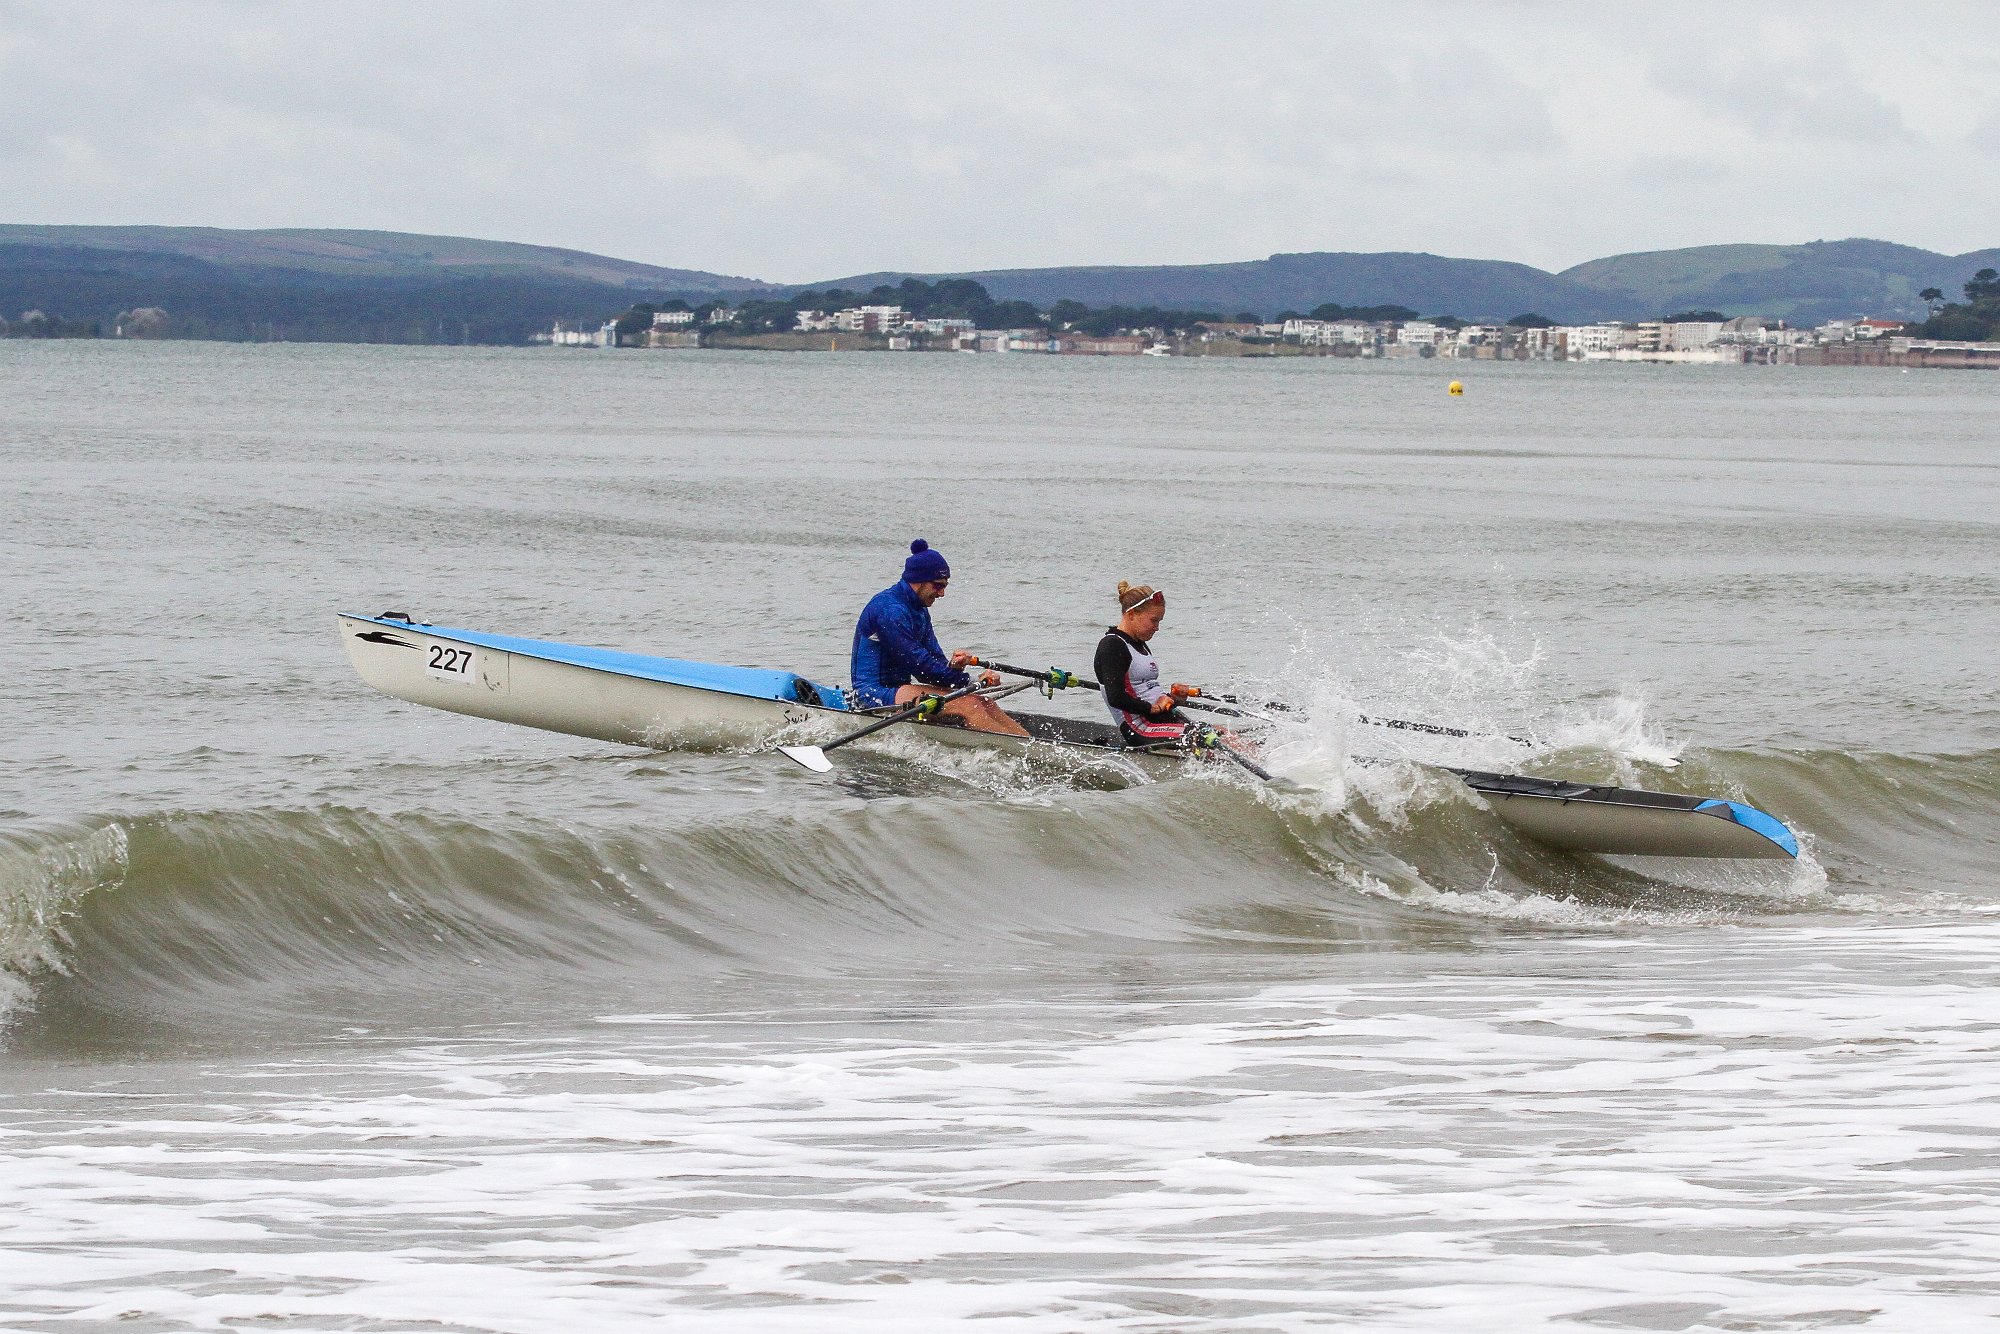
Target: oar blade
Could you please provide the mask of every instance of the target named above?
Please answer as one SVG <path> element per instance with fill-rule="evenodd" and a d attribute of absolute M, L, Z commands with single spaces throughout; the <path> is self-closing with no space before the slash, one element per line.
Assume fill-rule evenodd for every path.
<path fill-rule="evenodd" d="M 808 770 L 817 773 L 827 773 L 832 771 L 833 765 L 820 746 L 803 745 L 801 746 L 777 746 L 778 752 Z"/>
<path fill-rule="evenodd" d="M 1299 783 L 1287 778 L 1273 775 L 1265 784 L 1268 790 L 1287 795 L 1307 795 L 1319 792 L 1319 788 Z"/>

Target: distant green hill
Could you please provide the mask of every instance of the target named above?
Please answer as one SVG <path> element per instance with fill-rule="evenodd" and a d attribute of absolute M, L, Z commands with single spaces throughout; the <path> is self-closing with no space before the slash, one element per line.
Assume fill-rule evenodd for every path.
<path fill-rule="evenodd" d="M 646 265 L 568 250 L 490 241 L 393 233 L 302 229 L 245 231 L 205 228 L 0 226 L 0 319 L 40 309 L 74 330 L 109 329 L 118 312 L 144 307 L 165 308 L 173 336 L 235 340 L 273 338 L 295 341 L 520 343 L 557 321 L 600 322 L 642 298 L 750 296 L 776 290 L 755 280 Z"/>
<path fill-rule="evenodd" d="M 1642 320 L 1685 309 L 1718 309 L 1730 315 L 1768 315 L 1805 324 L 1858 315 L 1917 317 L 1925 312 L 1917 293 L 1932 285 L 1952 294 L 1978 268 L 1992 265 L 1999 250 L 1954 257 L 1880 241 L 1850 240 L 1793 246 L 1733 245 L 1612 256 L 1556 273 L 1507 262 L 1447 258 L 1427 254 L 1324 252 L 1274 255 L 1266 260 L 1213 265 L 1045 268 L 930 274 L 884 272 L 837 280 L 831 286 L 865 288 L 906 278 L 968 277 L 980 282 L 997 298 L 1048 302 L 1063 296 L 1092 305 L 1150 305 L 1254 311 L 1265 317 L 1285 309 L 1306 311 L 1326 301 L 1346 305 L 1400 304 L 1429 313 L 1492 321 L 1531 311 L 1567 322 L 1600 319 Z"/>
<path fill-rule="evenodd" d="M 1502 320 L 1519 313 L 1538 312 L 1566 321 L 1616 317 L 1626 310 L 1623 294 L 1609 293 L 1521 264 L 1399 252 L 1369 253 L 1320 252 L 1274 255 L 1266 260 L 1208 265 L 1075 267 L 978 271 L 945 275 L 878 273 L 842 279 L 827 285 L 859 290 L 913 276 L 933 281 L 946 276 L 974 279 L 999 299 L 1023 299 L 1043 305 L 1065 298 L 1092 304 L 1251 311 L 1267 318 L 1285 310 L 1307 311 L 1327 302 L 1346 306 L 1401 305 L 1429 314 L 1451 314 L 1473 319 Z"/>
<path fill-rule="evenodd" d="M 71 331 L 107 328 L 121 310 L 164 307 L 172 334 L 189 338 L 519 343 L 555 321 L 602 322 L 640 301 L 756 298 L 796 292 L 805 287 L 632 262 L 573 250 L 466 238 L 351 230 L 0 225 L 0 318 L 40 309 Z M 809 285 L 861 291 L 907 279 L 972 278 L 1000 301 L 1026 301 L 1045 311 L 1053 302 L 1274 315 L 1333 303 L 1349 307 L 1401 305 L 1427 313 L 1491 321 L 1534 312 L 1562 321 L 1647 319 L 1685 308 L 1779 317 L 1801 324 L 1854 315 L 1917 317 L 1925 313 L 1917 292 L 1935 286 L 1952 297 L 1979 268 L 2000 265 L 2000 249 L 1950 256 L 1880 241 L 1850 240 L 1789 246 L 1733 245 L 1617 255 L 1554 274 L 1522 264 L 1411 253 L 1311 252 L 1211 265 L 1062 267 L 939 274 L 880 272 Z"/>
<path fill-rule="evenodd" d="M 376 231 L 324 229 L 237 229 L 136 226 L 122 227 L 0 225 L 0 244 L 179 256 L 220 265 L 351 278 L 425 278 L 439 281 L 490 274 L 691 293 L 760 290 L 773 286 L 759 280 L 643 264 L 567 249 L 469 238 Z"/>
<path fill-rule="evenodd" d="M 1926 310 L 1917 293 L 1932 286 L 1954 295 L 1973 272 L 1995 263 L 2000 250 L 1979 251 L 1955 257 L 1881 241 L 1854 239 L 1789 246 L 1733 245 L 1628 254 L 1587 262 L 1556 275 L 1592 288 L 1623 293 L 1639 307 L 1656 311 L 1711 308 L 1733 315 L 1760 314 L 1809 323 L 1850 316 L 1921 317 Z"/>

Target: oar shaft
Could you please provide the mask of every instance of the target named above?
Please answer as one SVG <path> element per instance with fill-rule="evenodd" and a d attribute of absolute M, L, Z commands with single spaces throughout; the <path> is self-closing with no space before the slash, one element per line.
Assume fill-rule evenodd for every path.
<path fill-rule="evenodd" d="M 1533 746 L 1534 740 L 1514 735 L 1487 733 L 1436 724 L 1359 714 L 1356 719 L 1363 724 L 1436 735 L 1464 738 L 1503 739 L 1520 745 Z M 1280 701 L 1266 701 L 1257 706 L 1281 712 L 1293 712 L 1295 707 Z M 1225 693 L 1202 692 L 1205 696 L 1235 704 L 1244 703 L 1238 696 Z M 1204 706 L 1188 702 L 1188 706 L 1199 708 Z M 1212 710 L 1222 712 L 1211 705 Z"/>
<path fill-rule="evenodd" d="M 1531 739 L 1509 734 L 1486 733 L 1434 724 L 1399 719 L 1379 718 L 1363 714 L 1356 717 L 1364 724 L 1422 733 L 1463 738 L 1494 739 L 1504 739 L 1517 744 L 1531 746 L 1535 744 Z"/>
<path fill-rule="evenodd" d="M 951 701 L 976 693 L 979 688 L 975 685 L 968 685 L 943 694 L 929 696 L 836 740 L 826 743 L 819 747 L 822 752 L 829 751 L 865 737 L 908 719 L 919 713 L 935 711 Z"/>
<path fill-rule="evenodd" d="M 1218 740 L 1211 743 L 1215 749 L 1219 750 L 1228 758 L 1262 781 L 1269 783 L 1275 781 L 1274 776 L 1268 771 L 1237 750 Z"/>
<path fill-rule="evenodd" d="M 990 660 L 976 659 L 977 664 L 999 672 L 1029 677 L 1046 682 L 1059 677 L 1058 684 L 1102 691 L 1102 684 L 1055 669 L 1045 671 L 1023 668 Z M 1223 742 L 1210 731 L 1204 744 L 1215 749 L 1259 779 L 1268 783 L 1276 781 L 1271 773 L 1239 751 Z M 1177 705 L 1237 717 L 1251 716 L 1242 711 L 1183 697 L 1176 701 Z"/>
<path fill-rule="evenodd" d="M 985 667 L 997 672 L 1027 677 L 1044 682 L 1052 682 L 1060 687 L 1078 687 L 1096 691 L 1102 689 L 1100 683 L 1057 669 L 1044 670 L 1030 669 L 980 658 L 970 658 L 970 664 Z"/>
<path fill-rule="evenodd" d="M 1100 683 L 1057 669 L 1045 671 L 1029 669 L 984 659 L 972 659 L 974 663 L 1002 673 L 1025 676 L 1044 682 L 1053 682 L 1061 687 L 1077 687 L 1100 692 L 1103 688 Z M 1176 698 L 1176 706 L 1232 717 L 1256 717 L 1252 713 L 1191 697 Z"/>

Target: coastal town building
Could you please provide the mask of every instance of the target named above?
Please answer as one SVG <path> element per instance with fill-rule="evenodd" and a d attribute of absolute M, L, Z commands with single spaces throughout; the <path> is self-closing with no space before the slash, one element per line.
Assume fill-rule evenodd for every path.
<path fill-rule="evenodd" d="M 1581 360 L 1592 355 L 1607 353 L 1625 348 L 1628 332 L 1622 324 L 1599 324 L 1567 326 L 1558 328 L 1568 360 Z"/>
<path fill-rule="evenodd" d="M 1060 352 L 1069 355 L 1139 355 L 1145 353 L 1154 341 L 1149 335 L 1111 335 L 1097 336 L 1073 334 L 1056 339 Z"/>
<path fill-rule="evenodd" d="M 1722 331 L 1722 321 L 1700 321 L 1696 322 L 1678 322 L 1661 325 L 1660 349 L 1667 351 L 1686 351 L 1708 347 L 1717 341 Z"/>
<path fill-rule="evenodd" d="M 980 329 L 970 317 L 914 315 L 900 305 L 878 304 L 794 312 L 795 333 L 857 335 L 815 341 L 820 350 L 948 351 L 1093 356 L 1179 355 L 1376 357 L 1430 359 L 1656 362 L 1686 364 L 1756 364 L 2000 366 L 2000 345 L 1925 342 L 1902 337 L 1902 323 L 1860 315 L 1804 330 L 1767 317 L 1557 325 L 1465 324 L 1447 317 L 1399 320 L 1319 319 L 1295 315 L 1274 322 L 1200 321 L 1189 330 L 1133 326 L 1096 334 L 1068 328 Z M 781 346 L 727 330 L 737 313 L 724 306 L 705 311 L 663 311 L 651 314 L 651 327 L 625 335 L 625 345 L 646 347 Z M 617 346 L 616 328 L 610 322 L 598 328 L 557 326 L 540 340 L 562 346 Z"/>
<path fill-rule="evenodd" d="M 1438 344 L 1440 335 L 1448 332 L 1443 326 L 1427 321 L 1418 320 L 1405 323 L 1398 327 L 1393 341 L 1400 346 L 1414 348 L 1435 348 Z"/>
<path fill-rule="evenodd" d="M 908 322 L 904 309 L 899 305 L 873 305 L 844 309 L 836 312 L 833 318 L 835 328 L 845 331 L 872 334 L 890 334 L 902 331 Z"/>
<path fill-rule="evenodd" d="M 1899 333 L 1905 326 L 1899 322 L 1868 318 L 1831 321 L 1818 327 L 1815 331 L 1821 343 L 1864 341 L 1885 337 Z"/>
<path fill-rule="evenodd" d="M 580 325 L 572 329 L 566 329 L 561 321 L 557 321 L 547 339 L 550 345 L 576 347 L 615 347 L 617 343 L 615 321 L 607 321 L 597 328 L 587 329 Z"/>

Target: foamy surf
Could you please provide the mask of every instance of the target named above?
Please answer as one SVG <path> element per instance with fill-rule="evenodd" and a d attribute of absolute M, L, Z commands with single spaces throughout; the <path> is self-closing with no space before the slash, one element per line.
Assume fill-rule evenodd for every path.
<path fill-rule="evenodd" d="M 19 1118 L 0 1160 L 12 1246 L 38 1259 L 0 1284 L 0 1311 L 14 1324 L 115 1320 L 142 1328 L 239 1326 L 271 1315 L 314 1327 L 435 1325 L 511 1334 L 554 1328 L 923 1331 L 966 1320 L 1010 1330 L 1358 1327 L 1422 1332 L 1508 1326 L 1955 1328 L 2000 1317 L 1989 1274 L 2000 1218 L 1980 1205 L 1991 1138 L 1990 965 L 2000 926 L 1962 922 L 1946 930 L 1886 927 L 1857 936 L 1788 928 L 1776 936 L 1717 931 L 1574 942 L 1560 957 L 1534 948 L 1412 957 L 1340 980 L 1265 986 L 1237 994 L 1111 978 L 1011 1002 L 905 992 L 891 1006 L 812 989 L 782 1007 L 608 1010 L 558 1039 L 502 1027 L 413 1043 L 373 1035 L 232 1069 L 223 1096 L 192 1091 L 171 1064 L 73 1084 L 56 1114 Z M 1921 978 L 1884 979 L 1884 959 L 1921 968 Z"/>

